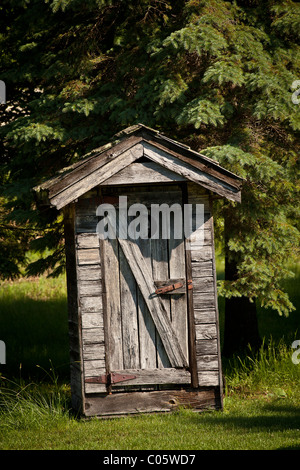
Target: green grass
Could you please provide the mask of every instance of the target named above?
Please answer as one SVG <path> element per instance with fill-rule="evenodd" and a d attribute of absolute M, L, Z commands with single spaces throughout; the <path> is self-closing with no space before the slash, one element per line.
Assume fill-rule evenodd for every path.
<path fill-rule="evenodd" d="M 221 412 L 205 412 L 197 414 L 186 408 L 170 414 L 143 415 L 132 418 L 127 417 L 110 420 L 91 419 L 90 421 L 81 421 L 69 416 L 64 406 L 64 400 L 45 398 L 47 394 L 43 392 L 42 398 L 32 391 L 32 397 L 26 396 L 23 402 L 18 401 L 18 410 L 4 411 L 0 423 L 0 449 L 39 450 L 177 450 L 258 450 L 285 449 L 300 449 L 300 408 L 299 398 L 295 396 L 285 397 L 268 396 L 247 398 L 235 396 L 225 397 L 225 410 Z"/>
<path fill-rule="evenodd" d="M 186 408 L 170 414 L 157 414 L 106 420 L 92 419 L 85 422 L 71 413 L 68 371 L 68 349 L 67 310 L 65 280 L 62 276 L 56 280 L 43 278 L 0 284 L 0 338 L 7 344 L 7 365 L 0 365 L 0 437 L 0 449 L 34 449 L 155 450 L 209 450 L 300 449 L 300 364 L 293 364 L 292 357 L 291 341 L 297 338 L 299 323 L 299 309 L 288 318 L 282 318 L 272 312 L 259 310 L 259 324 L 264 343 L 258 354 L 249 350 L 247 355 L 222 361 L 226 380 L 226 392 L 223 412 L 205 412 L 198 414 Z M 294 303 L 298 308 L 300 295 L 298 291 L 300 270 L 295 268 L 296 278 L 287 285 Z M 220 314 L 223 315 L 222 302 L 220 302 Z M 218 270 L 222 276 L 222 264 Z"/>
<path fill-rule="evenodd" d="M 59 373 L 66 375 L 69 369 L 67 304 L 65 275 L 57 279 L 42 277 L 38 279 L 23 279 L 13 282 L 0 283 L 0 339 L 6 343 L 6 366 L 0 366 L 0 371 L 12 377 L 41 377 L 41 370 L 35 366 L 39 365 L 44 368 L 48 368 L 50 359 Z"/>

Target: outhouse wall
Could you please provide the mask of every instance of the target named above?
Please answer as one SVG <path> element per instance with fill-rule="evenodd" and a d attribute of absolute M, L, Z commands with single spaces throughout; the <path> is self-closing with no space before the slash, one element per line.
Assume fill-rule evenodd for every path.
<path fill-rule="evenodd" d="M 67 274 L 70 346 L 72 406 L 87 416 L 94 413 L 91 397 L 107 393 L 106 384 L 85 383 L 86 378 L 106 374 L 105 335 L 105 317 L 104 313 L 106 296 L 103 290 L 103 279 L 101 261 L 101 244 L 96 232 L 97 221 L 96 210 L 101 201 L 99 188 L 95 188 L 82 196 L 75 202 L 70 204 L 64 209 Z M 191 204 L 204 204 L 205 214 L 204 246 L 197 246 L 195 239 L 191 237 L 190 264 L 193 283 L 192 296 L 192 304 L 194 319 L 198 390 L 203 392 L 206 397 L 203 402 L 196 400 L 193 406 L 197 408 L 206 407 L 222 408 L 222 381 L 216 281 L 212 203 L 209 191 L 194 183 L 185 183 L 187 190 L 187 202 Z M 165 411 L 174 407 L 170 405 Z"/>

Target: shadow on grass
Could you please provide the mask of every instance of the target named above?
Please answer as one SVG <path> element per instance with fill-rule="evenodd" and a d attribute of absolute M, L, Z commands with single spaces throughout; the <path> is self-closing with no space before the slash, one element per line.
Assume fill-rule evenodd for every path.
<path fill-rule="evenodd" d="M 59 376 L 67 377 L 69 370 L 69 350 L 67 304 L 66 298 L 62 297 L 46 300 L 36 300 L 28 297 L 14 299 L 5 299 L 1 302 L 0 319 L 0 339 L 6 344 L 6 364 L 0 364 L 0 373 L 10 378 L 39 379 L 44 375 L 43 369 L 49 370 L 51 363 Z"/>
<path fill-rule="evenodd" d="M 297 443 L 288 447 L 281 447 L 278 449 L 289 449 L 300 450 L 300 406 L 290 404 L 286 404 L 278 400 L 267 404 L 259 405 L 256 413 L 250 414 L 247 410 L 243 412 L 219 413 L 218 414 L 212 413 L 207 414 L 201 417 L 201 425 L 203 423 L 218 427 L 222 427 L 223 431 L 230 433 L 233 429 L 238 430 L 240 429 L 242 434 L 245 431 L 259 432 L 263 433 L 267 432 L 269 435 L 273 433 L 282 433 L 290 431 L 297 431 L 299 436 L 299 444 Z M 200 419 L 195 416 L 190 419 L 195 420 Z"/>

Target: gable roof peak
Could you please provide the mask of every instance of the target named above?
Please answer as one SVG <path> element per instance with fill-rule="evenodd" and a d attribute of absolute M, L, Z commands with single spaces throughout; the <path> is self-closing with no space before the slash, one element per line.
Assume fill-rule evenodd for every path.
<path fill-rule="evenodd" d="M 158 131 L 139 123 L 124 129 L 116 134 L 111 142 L 90 152 L 74 164 L 60 171 L 57 175 L 34 188 L 35 192 L 41 196 L 46 196 L 47 203 L 59 209 L 73 201 L 94 187 L 99 185 L 124 168 L 142 157 L 145 157 L 174 172 L 184 176 L 189 180 L 193 181 L 209 190 L 229 199 L 239 201 L 242 178 L 221 167 L 219 163 L 191 149 L 186 145 L 165 136 Z"/>

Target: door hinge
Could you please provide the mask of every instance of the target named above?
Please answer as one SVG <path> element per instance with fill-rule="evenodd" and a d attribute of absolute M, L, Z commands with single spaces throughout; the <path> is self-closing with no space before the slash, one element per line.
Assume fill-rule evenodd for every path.
<path fill-rule="evenodd" d="M 85 379 L 85 383 L 105 384 L 110 385 L 129 380 L 133 380 L 137 377 L 133 375 L 114 373 L 110 373 L 103 375 L 94 377 L 90 377 Z"/>

